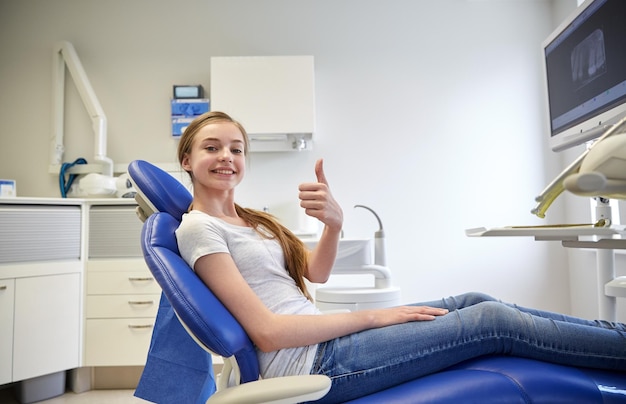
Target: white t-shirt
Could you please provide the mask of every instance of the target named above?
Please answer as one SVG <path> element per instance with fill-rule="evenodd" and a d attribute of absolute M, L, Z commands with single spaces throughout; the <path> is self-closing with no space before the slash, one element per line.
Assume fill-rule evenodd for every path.
<path fill-rule="evenodd" d="M 234 225 L 199 211 L 193 210 L 183 216 L 181 224 L 176 233 L 179 249 L 182 257 L 192 268 L 200 257 L 215 253 L 229 253 L 245 280 L 262 301 L 272 312 L 280 314 L 314 315 L 321 314 L 313 303 L 304 296 L 285 268 L 282 248 L 276 240 L 262 237 L 252 228 Z M 285 349 L 267 353 L 257 350 L 262 378 L 267 378 L 291 375 L 309 374 L 317 351 L 317 345 Z"/>

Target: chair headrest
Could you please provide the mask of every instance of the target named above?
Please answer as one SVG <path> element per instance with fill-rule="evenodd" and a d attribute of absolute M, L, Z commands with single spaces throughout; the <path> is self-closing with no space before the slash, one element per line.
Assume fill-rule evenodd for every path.
<path fill-rule="evenodd" d="M 188 209 L 192 201 L 192 195 L 181 182 L 165 171 L 146 161 L 140 160 L 135 160 L 129 164 L 128 171 L 131 180 L 137 192 L 135 198 L 139 204 L 138 213 L 139 217 L 143 221 L 154 212 L 167 212 L 180 222 L 182 216 Z"/>

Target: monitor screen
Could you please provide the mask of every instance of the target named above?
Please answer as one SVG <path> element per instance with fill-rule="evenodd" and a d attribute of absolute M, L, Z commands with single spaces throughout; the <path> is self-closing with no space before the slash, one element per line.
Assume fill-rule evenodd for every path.
<path fill-rule="evenodd" d="M 545 76 L 548 101 L 550 138 L 550 147 L 556 152 L 596 138 L 626 113 L 626 0 L 587 0 L 552 33 L 543 43 Z"/>

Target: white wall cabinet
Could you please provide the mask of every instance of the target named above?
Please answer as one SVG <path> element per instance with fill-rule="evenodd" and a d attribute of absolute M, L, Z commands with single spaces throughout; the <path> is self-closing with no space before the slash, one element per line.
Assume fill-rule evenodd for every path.
<path fill-rule="evenodd" d="M 242 57 L 211 57 L 210 94 L 211 110 L 226 112 L 243 124 L 250 138 L 250 151 L 255 152 L 288 151 L 311 150 L 312 146 L 312 138 L 315 128 L 315 97 L 314 60 L 313 56 L 246 56 Z"/>

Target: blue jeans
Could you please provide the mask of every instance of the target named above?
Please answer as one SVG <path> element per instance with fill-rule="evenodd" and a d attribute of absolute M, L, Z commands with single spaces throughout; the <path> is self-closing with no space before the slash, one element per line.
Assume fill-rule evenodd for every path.
<path fill-rule="evenodd" d="M 589 321 L 559 314 L 529 309 L 501 302 L 489 296 L 477 292 L 418 304 L 449 309 L 449 313 L 432 321 L 413 322 L 363 331 L 332 340 L 320 345 L 311 373 L 328 375 L 332 381 L 332 389 L 319 403 L 342 402 L 382 390 L 412 379 L 435 372 L 469 359 L 485 355 L 495 354 L 516 356 L 574 366 L 626 371 L 626 325 L 601 321 Z"/>

